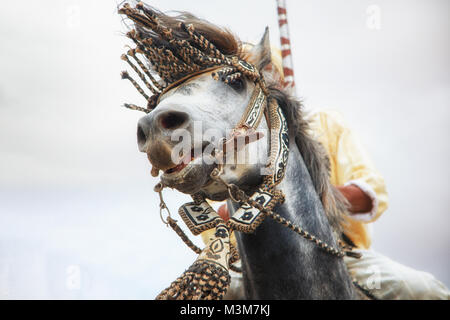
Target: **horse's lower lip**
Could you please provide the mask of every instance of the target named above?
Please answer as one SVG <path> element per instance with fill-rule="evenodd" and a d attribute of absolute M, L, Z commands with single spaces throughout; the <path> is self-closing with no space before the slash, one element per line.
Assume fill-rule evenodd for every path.
<path fill-rule="evenodd" d="M 178 168 L 176 168 L 180 170 L 170 173 L 163 172 L 165 173 L 161 176 L 161 182 L 167 186 L 176 189 L 181 192 L 188 194 L 192 194 L 199 191 L 202 187 L 206 185 L 210 179 L 210 174 L 216 165 L 209 156 L 207 161 L 202 157 L 196 157 L 185 165 Z"/>
<path fill-rule="evenodd" d="M 185 168 L 193 159 L 192 157 L 191 160 L 189 162 L 183 161 L 179 164 L 174 167 L 171 168 L 163 172 L 166 174 L 169 174 L 178 172 Z"/>
<path fill-rule="evenodd" d="M 185 156 L 178 165 L 175 166 L 164 171 L 165 174 L 170 174 L 179 172 L 182 170 L 196 158 L 194 155 L 195 155 L 194 149 L 191 149 L 191 153 Z M 202 156 L 207 144 L 205 141 L 202 146 L 202 154 L 199 156 Z"/>

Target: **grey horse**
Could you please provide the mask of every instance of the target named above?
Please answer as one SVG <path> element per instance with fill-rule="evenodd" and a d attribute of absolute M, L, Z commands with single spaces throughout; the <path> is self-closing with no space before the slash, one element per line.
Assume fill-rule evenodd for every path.
<path fill-rule="evenodd" d="M 210 174 L 215 167 L 214 147 L 240 119 L 248 103 L 255 84 L 246 78 L 230 83 L 214 80 L 209 71 L 190 79 L 164 93 L 155 109 L 139 120 L 137 133 L 139 150 L 146 153 L 155 173 L 162 172 L 161 181 L 166 185 L 187 194 L 202 193 L 206 198 L 220 201 L 227 200 L 231 212 L 238 208 L 238 204 L 230 199 L 226 187 L 210 178 Z M 329 161 L 321 145 L 310 136 L 308 123 L 303 114 L 301 103 L 280 88 L 279 80 L 274 76 L 274 68 L 268 68 L 272 58 L 267 30 L 258 45 L 242 47 L 238 39 L 229 32 L 186 13 L 173 17 L 160 13 L 160 19 L 174 26 L 181 21 L 195 26 L 196 30 L 209 39 L 215 39 L 215 45 L 219 50 L 232 54 L 244 49 L 249 60 L 265 76 L 269 91 L 269 97 L 275 99 L 287 117 L 290 137 L 290 151 L 284 180 L 276 187 L 285 193 L 285 202 L 276 206 L 274 211 L 294 223 L 301 226 L 331 246 L 338 247 L 338 241 L 342 233 L 343 217 L 346 213 L 346 202 L 329 182 Z M 236 233 L 242 264 L 245 294 L 248 299 L 352 299 L 358 296 L 342 258 L 331 255 L 287 228 L 267 218 L 253 234 Z M 235 184 L 250 195 L 262 181 L 261 173 L 266 164 L 270 145 L 269 135 L 243 147 L 244 159 L 229 159 L 224 163 L 222 180 Z M 258 129 L 263 131 L 268 129 L 264 120 Z"/>

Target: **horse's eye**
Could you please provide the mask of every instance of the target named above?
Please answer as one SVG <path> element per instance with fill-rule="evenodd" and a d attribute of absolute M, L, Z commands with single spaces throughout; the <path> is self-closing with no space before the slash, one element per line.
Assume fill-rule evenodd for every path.
<path fill-rule="evenodd" d="M 245 85 L 243 80 L 239 78 L 237 79 L 236 79 L 232 82 L 227 84 L 231 87 L 238 92 L 242 91 L 243 90 Z"/>

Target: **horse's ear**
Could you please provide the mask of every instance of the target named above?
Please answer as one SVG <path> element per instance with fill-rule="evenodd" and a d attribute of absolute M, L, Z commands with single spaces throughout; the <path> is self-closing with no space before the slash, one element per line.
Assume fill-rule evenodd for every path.
<path fill-rule="evenodd" d="M 259 43 L 250 50 L 249 55 L 248 61 L 257 67 L 258 70 L 261 70 L 271 62 L 271 51 L 269 33 L 269 28 L 266 26 L 264 34 L 262 38 Z"/>

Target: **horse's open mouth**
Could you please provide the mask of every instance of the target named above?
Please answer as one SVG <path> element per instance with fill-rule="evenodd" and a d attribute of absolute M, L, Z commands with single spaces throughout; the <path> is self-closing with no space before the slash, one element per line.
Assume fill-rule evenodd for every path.
<path fill-rule="evenodd" d="M 190 158 L 192 159 L 187 162 L 184 160 L 179 164 L 171 168 L 164 171 L 165 174 L 169 174 L 181 171 L 183 169 L 193 160 L 194 160 L 194 157 L 192 157 Z"/>
<path fill-rule="evenodd" d="M 188 154 L 184 157 L 182 158 L 180 163 L 171 168 L 168 169 L 163 172 L 166 174 L 170 174 L 179 172 L 182 170 L 196 159 L 203 156 L 205 150 L 209 143 L 205 142 L 202 145 L 201 151 L 197 155 L 194 148 L 191 149 L 190 154 Z M 210 155 L 213 157 L 215 156 L 215 151 L 213 150 Z"/>
<path fill-rule="evenodd" d="M 210 179 L 209 175 L 216 166 L 216 162 L 214 156 L 214 151 L 210 153 L 204 152 L 209 143 L 202 143 L 201 153 L 199 149 L 196 154 L 194 147 L 192 148 L 190 153 L 183 157 L 179 163 L 171 168 L 167 169 L 161 177 L 162 182 L 166 185 L 185 193 L 191 194 L 196 192 L 201 188 L 208 183 Z"/>

